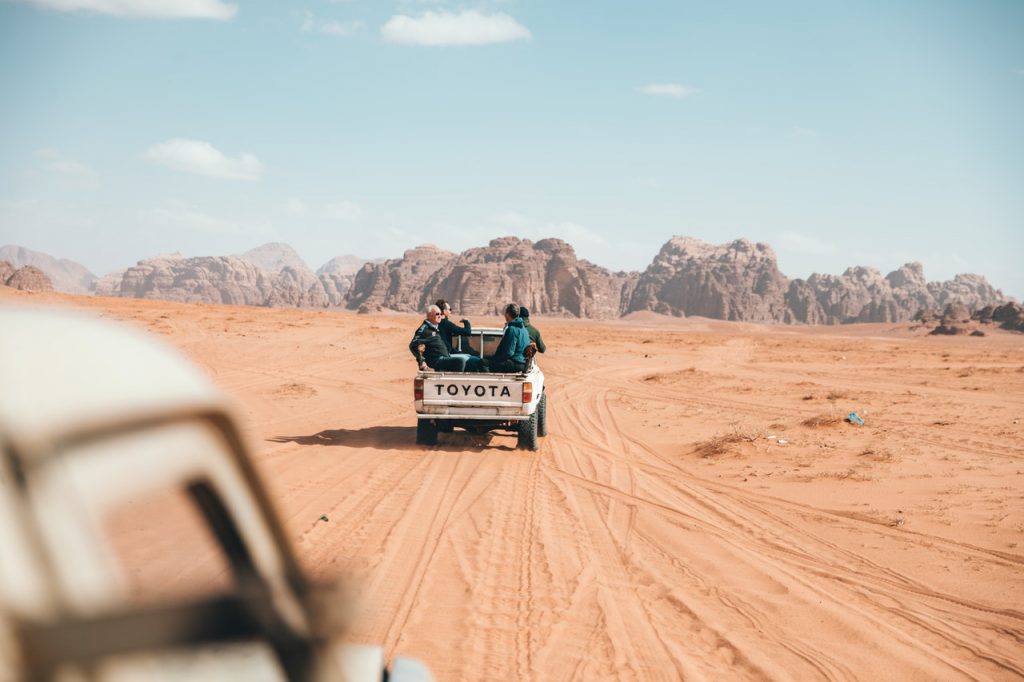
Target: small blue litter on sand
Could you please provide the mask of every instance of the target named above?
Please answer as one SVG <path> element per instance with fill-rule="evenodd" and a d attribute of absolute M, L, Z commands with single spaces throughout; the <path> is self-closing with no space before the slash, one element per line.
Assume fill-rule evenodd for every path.
<path fill-rule="evenodd" d="M 864 422 L 862 418 L 855 412 L 851 412 L 848 416 L 848 421 L 853 424 L 860 426 L 864 426 Z"/>

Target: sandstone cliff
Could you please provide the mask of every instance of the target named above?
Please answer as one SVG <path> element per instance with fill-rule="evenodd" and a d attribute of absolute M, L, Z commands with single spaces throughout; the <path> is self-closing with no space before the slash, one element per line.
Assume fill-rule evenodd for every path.
<path fill-rule="evenodd" d="M 629 312 L 647 310 L 677 316 L 701 316 L 718 319 L 756 321 L 784 321 L 788 318 L 784 301 L 788 281 L 778 270 L 776 256 L 768 245 L 740 239 L 717 247 L 693 238 L 676 236 L 665 244 L 650 266 L 640 276 L 627 308 Z"/>
<path fill-rule="evenodd" d="M 895 322 L 912 320 L 921 310 L 942 309 L 951 304 L 957 304 L 969 310 L 1002 303 L 1008 299 L 979 275 L 958 275 L 952 280 L 941 282 L 926 282 L 921 264 L 916 262 L 907 264 L 883 277 L 877 269 L 862 267 L 849 268 L 841 276 L 813 274 L 806 280 L 792 280 L 786 300 L 794 321 L 812 324 L 841 324 L 859 322 Z"/>
<path fill-rule="evenodd" d="M 721 245 L 712 245 L 693 238 L 676 236 L 667 242 L 643 273 L 614 273 L 576 257 L 573 247 L 558 238 L 535 242 L 509 237 L 492 240 L 488 245 L 455 254 L 429 244 L 407 251 L 402 258 L 362 266 L 345 300 L 346 307 L 365 311 L 385 308 L 408 312 L 421 311 L 436 298 L 447 298 L 458 315 L 498 315 L 507 301 L 516 301 L 543 315 L 601 318 L 617 317 L 628 312 L 648 310 L 673 316 L 697 316 L 740 321 L 823 324 L 909 321 L 917 311 L 960 303 L 972 309 L 1004 302 L 1007 298 L 977 275 L 959 275 L 949 282 L 926 282 L 921 264 L 909 263 L 883 277 L 877 269 L 858 266 L 849 268 L 841 275 L 813 274 L 807 279 L 790 280 L 779 271 L 775 253 L 769 245 L 740 240 Z"/>
<path fill-rule="evenodd" d="M 126 270 L 116 283 L 116 272 L 102 281 L 97 293 L 123 297 L 161 299 L 188 302 L 215 303 L 286 307 L 309 307 L 320 308 L 338 304 L 343 300 L 344 284 L 329 275 L 318 277 L 304 266 L 298 268 L 287 265 L 277 272 L 271 272 L 237 256 L 183 258 L 176 253 L 141 261 L 135 266 Z"/>
<path fill-rule="evenodd" d="M 234 256 L 184 258 L 172 255 L 158 257 L 142 261 L 124 273 L 117 295 L 130 298 L 144 298 L 203 303 L 223 303 L 245 305 L 264 305 L 271 292 L 271 283 L 263 270 Z"/>
<path fill-rule="evenodd" d="M 485 247 L 474 248 L 457 255 L 429 244 L 407 251 L 402 258 L 365 266 L 357 274 L 346 303 L 352 310 L 380 307 L 406 311 L 420 311 L 439 297 L 448 299 L 458 315 L 497 315 L 509 301 L 515 301 L 542 315 L 603 318 L 619 317 L 637 276 L 624 273 L 612 273 L 585 260 L 578 260 L 572 246 L 560 239 L 546 239 L 534 242 L 513 237 L 494 239 Z"/>

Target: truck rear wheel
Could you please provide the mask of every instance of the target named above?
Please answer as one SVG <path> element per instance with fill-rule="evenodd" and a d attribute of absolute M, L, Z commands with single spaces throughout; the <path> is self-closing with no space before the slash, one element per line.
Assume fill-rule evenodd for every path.
<path fill-rule="evenodd" d="M 518 427 L 518 431 L 517 448 L 535 451 L 538 449 L 538 412 L 536 411 L 526 420 L 520 421 Z"/>
<path fill-rule="evenodd" d="M 543 392 L 536 411 L 537 417 L 537 431 L 539 436 L 543 437 L 547 435 L 546 396 L 546 392 Z"/>
<path fill-rule="evenodd" d="M 416 440 L 417 444 L 426 445 L 435 445 L 437 442 L 437 429 L 432 420 L 428 419 L 418 419 L 416 434 Z"/>

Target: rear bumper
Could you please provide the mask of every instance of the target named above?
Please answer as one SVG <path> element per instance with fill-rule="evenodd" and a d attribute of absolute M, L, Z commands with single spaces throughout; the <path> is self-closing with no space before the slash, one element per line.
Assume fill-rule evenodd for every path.
<path fill-rule="evenodd" d="M 530 418 L 530 414 L 501 414 L 491 410 L 490 412 L 484 413 L 465 414 L 449 412 L 435 412 L 431 411 L 417 412 L 417 418 L 422 419 L 481 421 L 494 421 L 498 422 L 517 421 L 524 421 Z"/>

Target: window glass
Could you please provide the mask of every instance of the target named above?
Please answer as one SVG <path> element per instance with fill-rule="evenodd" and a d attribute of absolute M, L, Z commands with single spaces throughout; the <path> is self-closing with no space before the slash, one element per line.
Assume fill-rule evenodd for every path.
<path fill-rule="evenodd" d="M 217 593 L 228 593 L 231 589 L 231 575 L 227 560 L 203 517 L 186 490 L 174 487 L 128 498 L 104 510 L 103 529 L 113 559 L 122 577 L 124 596 L 131 602 L 172 601 Z"/>

